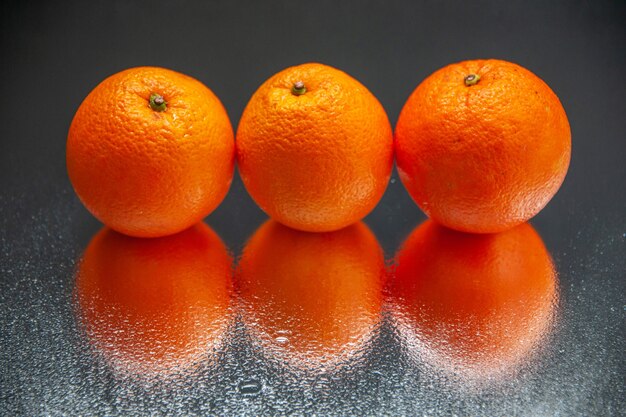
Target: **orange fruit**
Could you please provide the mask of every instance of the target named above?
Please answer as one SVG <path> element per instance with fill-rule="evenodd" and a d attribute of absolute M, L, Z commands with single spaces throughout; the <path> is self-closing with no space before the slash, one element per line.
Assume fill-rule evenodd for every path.
<path fill-rule="evenodd" d="M 240 120 L 236 140 L 238 166 L 245 186 L 256 203 L 272 218 L 290 227 L 305 231 L 330 231 L 339 229 L 360 220 L 372 210 L 383 195 L 390 177 L 393 159 L 392 132 L 386 113 L 376 98 L 360 83 L 342 71 L 322 64 L 310 63 L 288 68 L 271 77 L 252 96 Z"/>
<path fill-rule="evenodd" d="M 120 72 L 104 80 L 86 97 L 74 116 L 67 139 L 67 168 L 70 179 L 79 198 L 90 212 L 105 224 L 122 233 L 139 237 L 155 237 L 176 233 L 198 222 L 218 206 L 229 189 L 234 167 L 234 142 L 232 128 L 226 112 L 218 98 L 206 87 L 195 79 L 167 69 L 150 67 L 137 67 Z"/>
<path fill-rule="evenodd" d="M 361 221 L 335 232 L 311 233 L 294 230 L 271 220 L 260 227 L 245 246 L 236 274 L 236 282 L 240 304 L 239 308 L 246 328 L 256 345 L 260 345 L 268 357 L 301 370 L 316 371 L 357 359 L 372 336 L 380 320 L 385 267 L 383 253 L 374 235 Z"/>
<path fill-rule="evenodd" d="M 400 178 L 414 200 L 429 217 L 444 225 L 461 231 L 485 233 L 502 231 L 527 221 L 541 210 L 556 193 L 565 177 L 570 159 L 570 129 L 564 109 L 553 91 L 536 75 L 516 64 L 498 60 L 475 60 L 452 64 L 435 72 L 423 81 L 410 96 L 400 114 L 395 131 L 395 151 Z"/>
<path fill-rule="evenodd" d="M 553 320 L 557 296 L 555 270 L 550 256 L 537 232 L 527 223 L 498 234 L 467 234 L 448 229 L 429 220 L 415 229 L 407 239 L 396 257 L 395 276 L 389 288 L 395 305 L 392 315 L 406 342 L 412 347 L 416 356 L 430 360 L 431 364 L 460 373 L 467 377 L 481 378 L 512 370 L 523 363 L 549 331 Z"/>
<path fill-rule="evenodd" d="M 123 235 L 105 227 L 91 240 L 79 264 L 75 287 L 78 309 L 78 318 L 92 346 L 117 373 L 143 377 L 165 376 L 191 367 L 211 358 L 211 349 L 216 349 L 229 321 L 229 310 L 232 272 L 232 260 L 220 238 L 205 224 L 199 223 L 178 234 L 160 238 L 142 239 Z"/>

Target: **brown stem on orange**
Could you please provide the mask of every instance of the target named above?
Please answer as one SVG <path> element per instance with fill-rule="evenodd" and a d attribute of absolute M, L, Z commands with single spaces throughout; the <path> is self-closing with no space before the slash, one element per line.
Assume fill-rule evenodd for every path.
<path fill-rule="evenodd" d="M 297 96 L 304 94 L 306 92 L 306 88 L 303 82 L 302 81 L 298 81 L 294 83 L 294 84 L 291 91 L 292 93 L 293 94 Z"/>
<path fill-rule="evenodd" d="M 152 109 L 159 112 L 165 111 L 167 108 L 167 103 L 164 98 L 160 95 L 156 93 L 152 93 L 150 96 L 149 100 L 149 104 Z"/>
<path fill-rule="evenodd" d="M 466 86 L 471 86 L 477 84 L 480 79 L 480 76 L 477 74 L 468 74 L 464 79 L 464 81 Z"/>

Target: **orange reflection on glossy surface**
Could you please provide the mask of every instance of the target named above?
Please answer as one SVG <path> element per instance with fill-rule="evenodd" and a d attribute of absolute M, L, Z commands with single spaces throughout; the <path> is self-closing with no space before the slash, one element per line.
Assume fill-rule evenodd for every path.
<path fill-rule="evenodd" d="M 470 379 L 483 379 L 516 369 L 541 341 L 551 327 L 556 301 L 556 277 L 553 264 L 541 238 L 529 224 L 524 224 L 505 232 L 494 234 L 473 235 L 449 230 L 431 221 L 427 221 L 415 229 L 405 242 L 396 258 L 396 272 L 391 286 L 393 318 L 413 357 L 436 367 Z"/>
<path fill-rule="evenodd" d="M 79 265 L 75 290 L 77 298 L 79 321 L 93 347 L 115 371 L 136 376 L 148 377 L 163 376 L 187 370 L 192 366 L 208 358 L 211 350 L 217 348 L 221 337 L 227 326 L 232 274 L 232 260 L 220 238 L 205 224 L 199 223 L 184 231 L 168 237 L 145 239 L 129 237 L 104 227 L 90 242 Z"/>
<path fill-rule="evenodd" d="M 236 280 L 240 297 L 240 309 L 244 323 L 254 343 L 261 346 L 265 355 L 285 365 L 308 371 L 324 371 L 361 356 L 379 323 L 382 303 L 382 288 L 385 270 L 383 253 L 373 233 L 361 222 L 335 232 L 323 233 L 312 233 L 293 230 L 270 220 L 260 227 L 246 245 L 238 269 Z"/>

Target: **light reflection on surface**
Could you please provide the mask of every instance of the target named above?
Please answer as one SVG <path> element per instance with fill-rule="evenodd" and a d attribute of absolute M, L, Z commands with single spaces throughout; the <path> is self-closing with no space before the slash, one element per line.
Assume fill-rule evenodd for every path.
<path fill-rule="evenodd" d="M 260 347 L 267 358 L 296 369 L 316 372 L 338 367 L 361 356 L 379 323 L 382 303 L 382 288 L 385 270 L 383 253 L 373 233 L 361 222 L 341 230 L 329 233 L 307 233 L 293 230 L 269 220 L 257 230 L 246 245 L 236 273 L 236 284 L 240 298 L 239 309 L 244 325 L 254 344 Z"/>
<path fill-rule="evenodd" d="M 117 374 L 148 378 L 161 377 L 187 371 L 204 360 L 210 360 L 211 351 L 217 348 L 228 323 L 232 270 L 232 260 L 220 238 L 205 224 L 200 223 L 176 235 L 161 238 L 143 239 L 124 236 L 105 227 L 95 235 L 86 249 L 80 262 L 75 285 L 78 320 L 91 346 Z"/>
<path fill-rule="evenodd" d="M 486 235 L 471 235 L 450 230 L 427 220 L 413 231 L 397 254 L 394 278 L 390 286 L 391 294 L 390 308 L 395 326 L 407 348 L 409 356 L 419 364 L 428 366 L 447 375 L 461 378 L 462 382 L 478 382 L 505 377 L 521 367 L 545 338 L 552 326 L 557 296 L 556 275 L 551 258 L 540 237 L 529 224 L 524 224 L 506 232 Z"/>

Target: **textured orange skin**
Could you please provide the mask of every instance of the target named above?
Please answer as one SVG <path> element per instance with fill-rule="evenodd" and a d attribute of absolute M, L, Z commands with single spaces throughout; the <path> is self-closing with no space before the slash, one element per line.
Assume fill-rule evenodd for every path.
<path fill-rule="evenodd" d="M 383 253 L 373 233 L 361 222 L 335 232 L 315 233 L 297 231 L 270 220 L 258 229 L 246 245 L 236 273 L 236 285 L 240 297 L 242 316 L 254 338 L 267 348 L 266 352 L 276 355 L 296 367 L 315 368 L 348 359 L 362 346 L 362 341 L 367 340 L 380 320 L 385 269 Z M 285 335 L 289 342 L 281 343 L 275 340 Z"/>
<path fill-rule="evenodd" d="M 182 369 L 204 359 L 226 328 L 231 289 L 232 261 L 219 237 L 205 224 L 200 223 L 178 234 L 156 239 L 139 239 L 120 234 L 108 228 L 103 228 L 92 240 L 86 250 L 80 263 L 75 288 L 79 309 L 80 320 L 92 344 L 115 369 L 142 375 L 166 374 L 175 369 Z"/>
<path fill-rule="evenodd" d="M 556 297 L 556 274 L 550 257 L 540 237 L 528 222 L 498 234 L 467 234 L 448 229 L 429 220 L 413 230 L 396 257 L 396 272 L 391 287 L 391 293 L 411 324 L 431 348 L 443 355 L 444 361 L 463 366 L 480 373 L 510 368 L 521 362 L 548 330 L 553 316 Z"/>
<path fill-rule="evenodd" d="M 539 212 L 555 194 L 564 180 L 570 162 L 571 140 L 570 129 L 565 112 L 557 97 L 543 81 L 529 71 L 515 64 L 498 60 L 477 60 L 457 63 L 438 70 L 421 83 L 408 99 L 400 115 L 395 132 L 395 152 L 400 178 L 414 200 L 429 217 L 448 227 L 462 231 L 481 233 L 499 232 L 525 222 Z M 481 77 L 476 85 L 465 86 L 464 78 L 473 72 Z"/>
<path fill-rule="evenodd" d="M 226 112 L 218 98 L 206 87 L 195 79 L 167 69 L 148 67 L 137 67 L 120 72 L 104 80 L 88 95 L 79 108 L 72 122 L 67 139 L 67 168 L 70 179 L 78 196 L 90 212 L 105 224 L 122 233 L 139 237 L 155 237 L 176 233 L 198 222 L 218 206 L 228 192 L 234 169 L 234 141 L 232 128 Z M 162 112 L 151 110 L 148 99 L 153 92 L 162 95 L 167 103 L 167 109 Z"/>
<path fill-rule="evenodd" d="M 393 160 L 393 143 L 392 131 L 385 111 L 376 98 L 360 83 L 342 71 L 320 64 L 311 63 L 288 68 L 271 77 L 254 93 L 240 120 L 236 142 L 238 166 L 245 186 L 256 203 L 272 218 L 290 227 L 306 231 L 328 231 L 337 230 L 361 219 L 373 209 L 384 193 L 390 176 Z M 298 97 L 290 92 L 297 81 L 303 81 L 308 91 Z"/>

